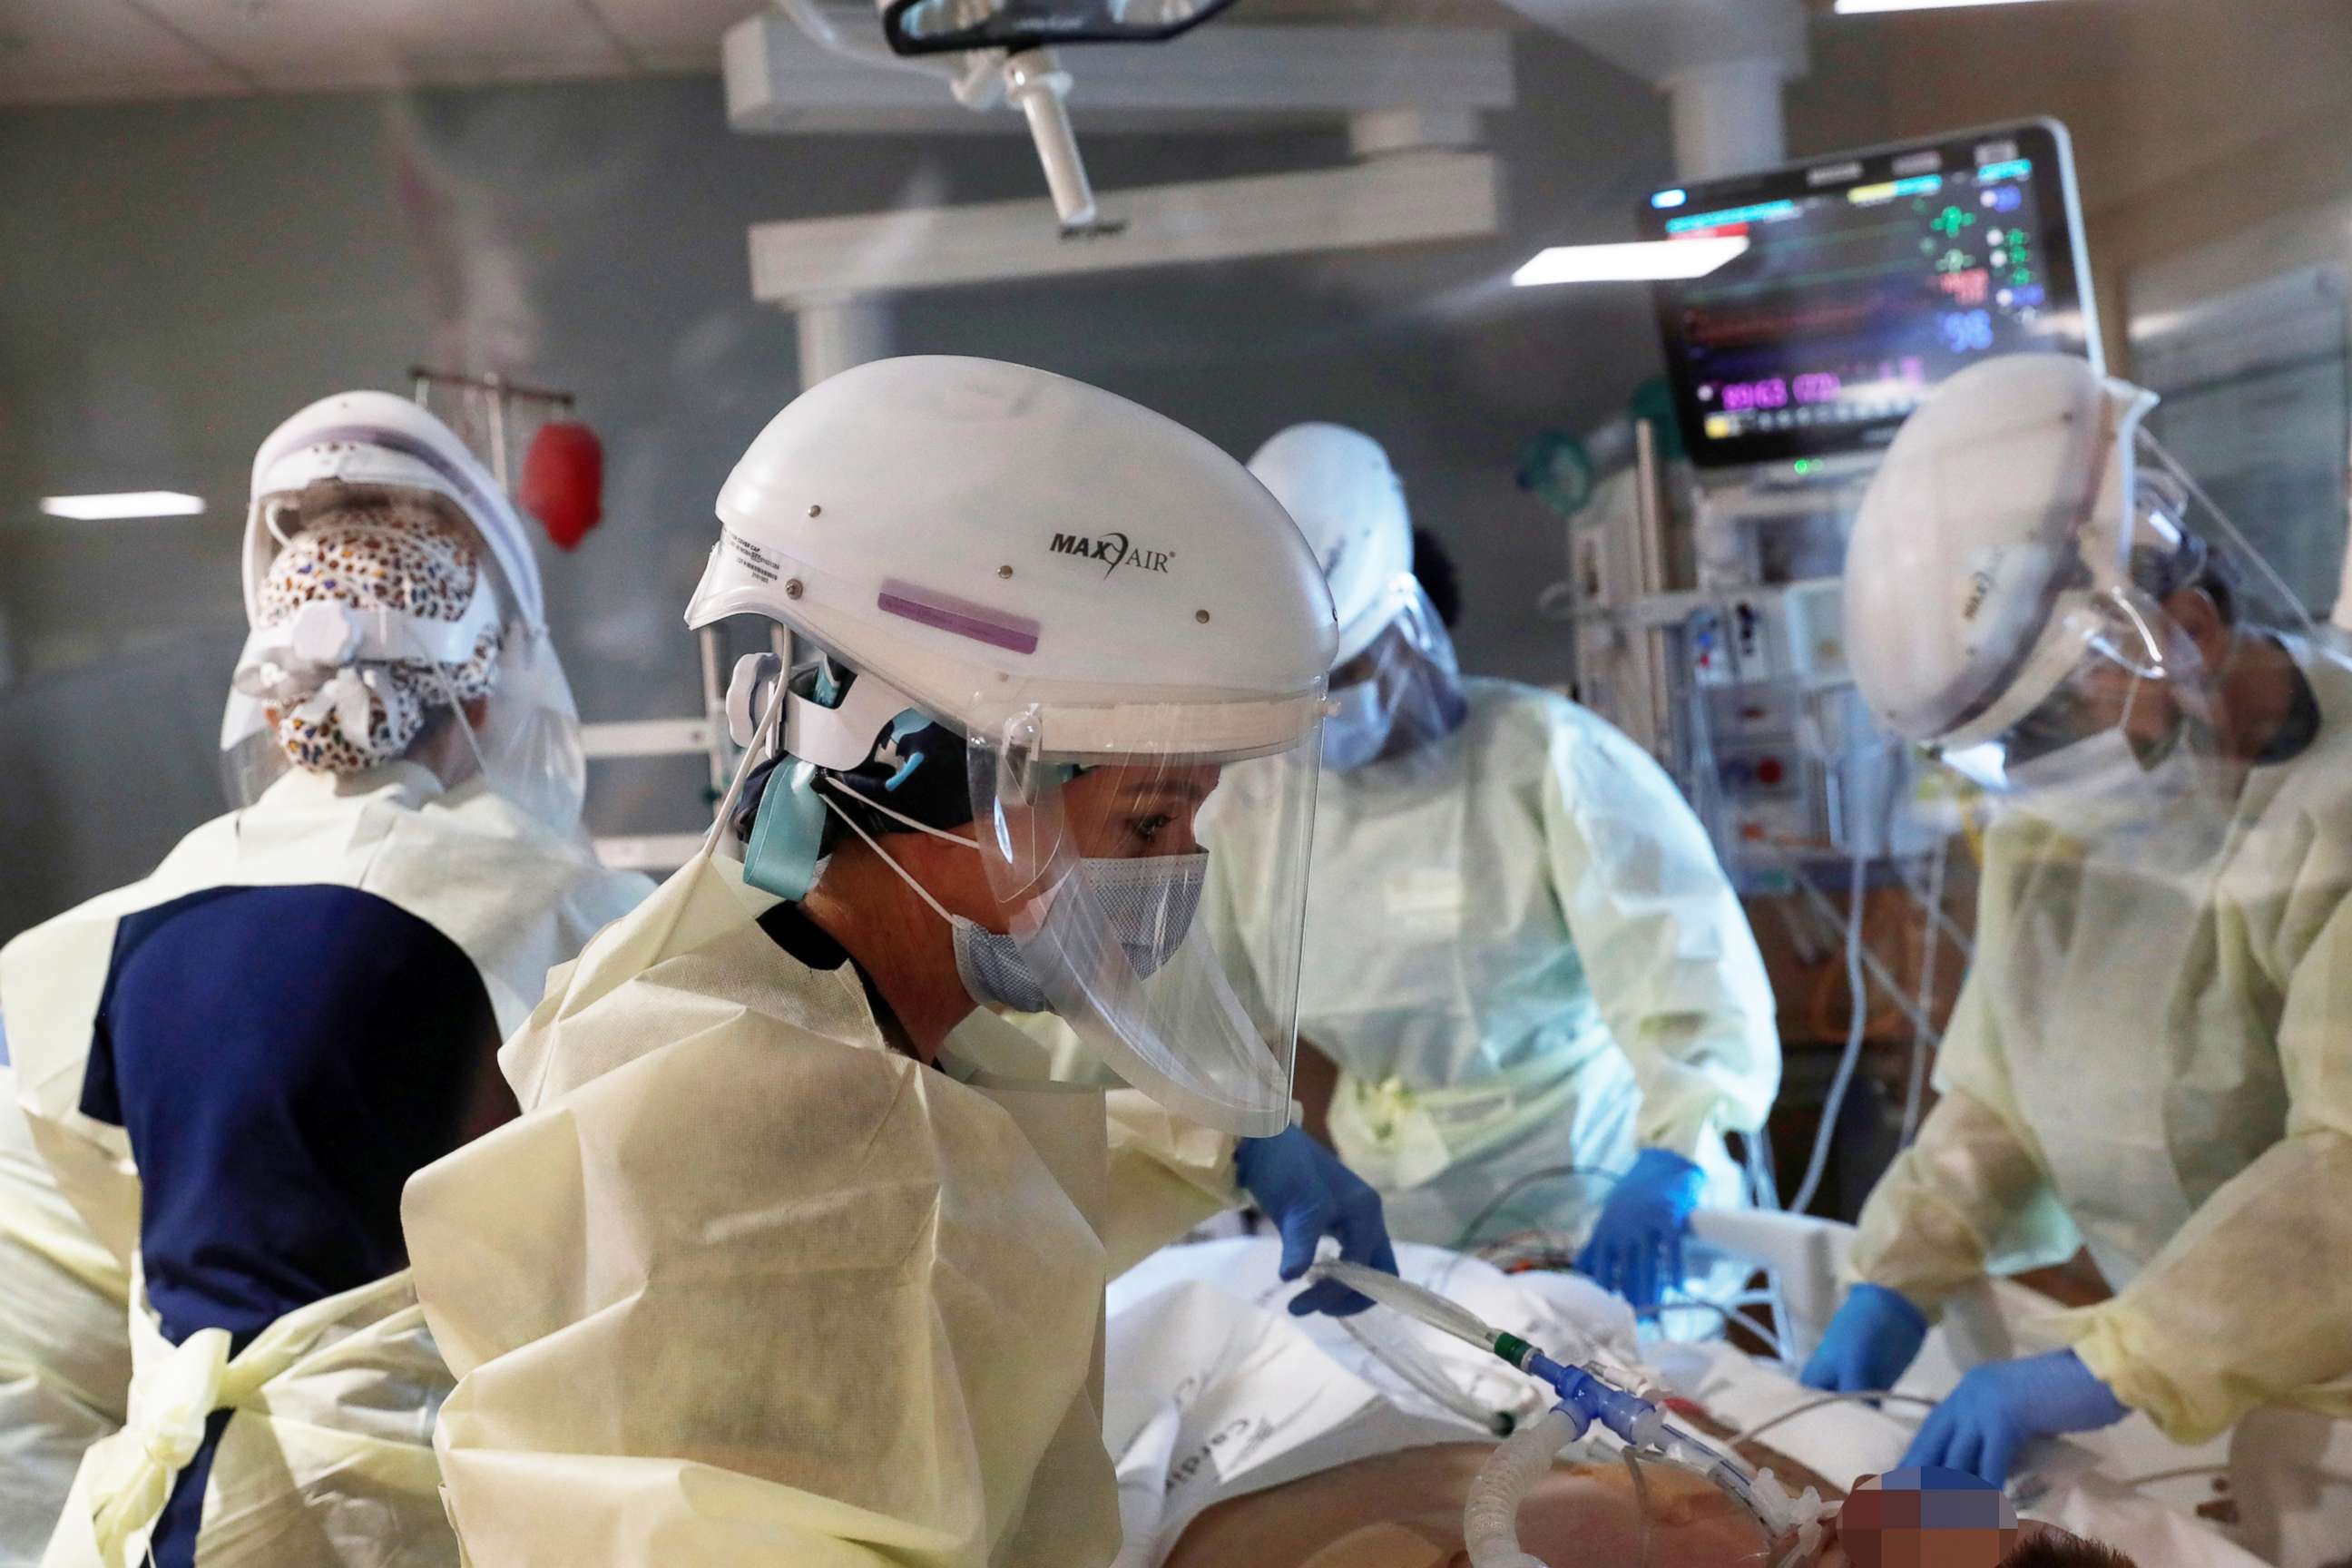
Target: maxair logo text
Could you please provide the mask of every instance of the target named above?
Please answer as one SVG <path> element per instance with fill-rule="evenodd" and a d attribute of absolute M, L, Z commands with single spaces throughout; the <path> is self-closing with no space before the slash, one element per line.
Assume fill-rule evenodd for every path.
<path fill-rule="evenodd" d="M 1092 538 L 1055 532 L 1049 547 L 1052 552 L 1098 562 L 1105 566 L 1104 576 L 1123 566 L 1162 574 L 1167 574 L 1173 552 L 1132 546 L 1124 532 L 1110 532 Z"/>

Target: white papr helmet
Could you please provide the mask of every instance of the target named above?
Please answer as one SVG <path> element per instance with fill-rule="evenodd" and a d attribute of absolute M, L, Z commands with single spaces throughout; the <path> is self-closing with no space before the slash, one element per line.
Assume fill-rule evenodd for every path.
<path fill-rule="evenodd" d="M 543 588 L 527 531 L 516 508 L 459 437 L 431 413 L 409 399 L 379 391 L 361 390 L 334 395 L 308 405 L 276 428 L 256 452 L 242 555 L 245 598 L 250 621 L 262 579 L 282 541 L 271 531 L 270 503 L 321 480 L 423 490 L 450 499 L 473 525 L 505 599 L 535 631 L 545 628 Z"/>
<path fill-rule="evenodd" d="M 745 612 L 772 616 L 967 734 L 998 717 L 1006 688 L 1098 716 L 1044 737 L 1052 755 L 1076 760 L 1149 740 L 1118 730 L 1120 704 L 1193 703 L 1203 709 L 1202 749 L 1233 758 L 1290 745 L 1320 694 L 1335 633 L 1330 595 L 1297 531 L 1241 468 L 1202 437 L 1153 412 L 1080 383 L 1018 365 L 947 355 L 877 361 L 832 377 L 797 398 L 761 432 L 728 479 L 716 506 L 725 528 L 687 614 L 692 627 Z"/>
<path fill-rule="evenodd" d="M 816 769 L 851 769 L 873 756 L 881 732 L 909 709 L 964 738 L 974 835 L 1002 919 L 1051 1007 L 1123 1079 L 1192 1119 L 1249 1137 L 1286 1125 L 1297 983 L 1296 942 L 1242 977 L 1227 975 L 1189 904 L 1159 900 L 1154 857 L 1199 854 L 1191 826 L 1205 795 L 1246 791 L 1291 850 L 1271 875 L 1278 948 L 1300 929 L 1325 679 L 1335 651 L 1332 600 L 1303 538 L 1261 486 L 1209 442 L 1159 415 L 1090 386 L 1017 364 L 940 356 L 882 360 L 835 375 L 796 398 L 757 437 L 723 488 L 716 509 L 725 527 L 686 616 L 691 626 L 749 612 L 780 620 L 855 674 L 835 707 L 797 692 L 782 698 L 782 752 Z M 1138 928 L 1166 912 L 1157 936 L 1174 951 L 1137 963 Z"/>
<path fill-rule="evenodd" d="M 418 491 L 446 499 L 469 525 L 506 630 L 499 647 L 497 682 L 481 727 L 467 731 L 490 785 L 547 827 L 564 836 L 577 836 L 585 781 L 576 709 L 546 628 L 543 589 L 527 530 L 512 503 L 458 437 L 433 415 L 408 399 L 376 390 L 341 393 L 311 404 L 278 426 L 257 451 L 240 565 L 250 635 L 237 674 L 247 684 L 258 659 L 269 657 L 273 629 L 261 626 L 260 590 L 276 553 L 303 524 L 296 500 L 310 487 L 323 482 Z M 225 712 L 221 745 L 232 799 L 250 805 L 283 768 L 258 700 L 233 689 Z M 385 642 L 412 635 L 388 623 L 371 632 L 356 627 L 345 657 L 359 666 L 373 658 L 415 658 L 426 650 Z"/>
<path fill-rule="evenodd" d="M 2007 734 L 2052 697 L 2131 613 L 2118 597 L 2130 584 L 2136 457 L 2142 420 L 2157 398 L 2069 356 L 2037 353 L 1989 359 L 1945 382 L 1903 425 L 1863 500 L 1847 552 L 1844 600 L 1847 651 L 1859 689 L 1880 723 L 1900 736 L 1957 752 Z"/>
<path fill-rule="evenodd" d="M 1334 664 L 1342 664 L 1361 654 L 1408 604 L 1412 554 L 1412 526 L 1401 482 L 1380 443 L 1357 430 L 1329 423 L 1305 423 L 1287 427 L 1268 439 L 1250 460 L 1249 470 L 1285 507 L 1306 537 L 1329 584 L 1340 629 Z"/>

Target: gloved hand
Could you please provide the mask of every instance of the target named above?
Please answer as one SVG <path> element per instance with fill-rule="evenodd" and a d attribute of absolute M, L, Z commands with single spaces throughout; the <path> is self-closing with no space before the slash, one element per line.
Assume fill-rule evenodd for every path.
<path fill-rule="evenodd" d="M 1680 1286 L 1685 1279 L 1681 1241 L 1704 1188 L 1705 1173 L 1692 1161 L 1662 1148 L 1640 1150 L 1629 1172 L 1616 1183 L 1576 1263 L 1577 1269 L 1639 1308 L 1656 1305 L 1664 1288 Z"/>
<path fill-rule="evenodd" d="M 1800 1381 L 1807 1387 L 1838 1393 L 1882 1392 L 1891 1388 L 1917 1354 L 1930 1326 L 1924 1313 L 1906 1297 L 1884 1287 L 1862 1282 L 1852 1288 L 1802 1371 Z"/>
<path fill-rule="evenodd" d="M 1377 1193 L 1300 1127 L 1293 1126 L 1269 1138 L 1242 1140 L 1235 1153 L 1236 1180 L 1277 1227 L 1283 1243 L 1279 1276 L 1285 1281 L 1297 1280 L 1314 1262 L 1320 1237 L 1328 1233 L 1339 1240 L 1342 1259 L 1396 1274 L 1397 1265 Z M 1352 1315 L 1373 1304 L 1367 1297 L 1326 1279 L 1295 1298 L 1288 1308 L 1292 1314 Z"/>
<path fill-rule="evenodd" d="M 1935 1408 L 1907 1450 L 1903 1464 L 1932 1466 L 1974 1473 L 1995 1486 L 2005 1486 L 2015 1457 L 2027 1443 L 2038 1437 L 2105 1427 L 2123 1419 L 2129 1412 L 2070 1349 L 2032 1357 L 1986 1363 L 1967 1373 L 1949 1396 Z"/>

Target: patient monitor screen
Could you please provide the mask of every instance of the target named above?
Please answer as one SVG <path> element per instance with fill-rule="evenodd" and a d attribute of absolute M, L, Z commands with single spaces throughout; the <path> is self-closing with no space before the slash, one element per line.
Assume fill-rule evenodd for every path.
<path fill-rule="evenodd" d="M 1652 193 L 1640 212 L 1646 238 L 1745 237 L 1748 248 L 1705 277 L 1655 285 L 1655 301 L 1680 423 L 1695 461 L 1707 467 L 1849 454 L 1885 444 L 1905 416 L 1939 382 L 1979 359 L 2003 353 L 2048 350 L 2095 355 L 2095 321 L 2081 282 L 2079 228 L 2065 131 L 2053 121 L 2034 121 Z"/>

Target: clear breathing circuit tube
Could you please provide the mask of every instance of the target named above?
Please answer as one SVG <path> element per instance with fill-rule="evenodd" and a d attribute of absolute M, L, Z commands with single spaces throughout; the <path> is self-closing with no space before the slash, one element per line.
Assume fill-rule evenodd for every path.
<path fill-rule="evenodd" d="M 1378 1302 L 1496 1356 L 1550 1386 L 1560 1401 L 1544 1418 L 1519 1430 L 1499 1446 L 1473 1486 L 1464 1521 L 1473 1568 L 1545 1568 L 1538 1560 L 1518 1549 L 1516 1523 L 1519 1504 L 1561 1448 L 1600 1425 L 1641 1458 L 1675 1465 L 1706 1479 L 1757 1521 L 1769 1542 L 1792 1541 L 1782 1564 L 1802 1561 L 1822 1539 L 1821 1521 L 1832 1510 L 1811 1487 L 1793 1499 L 1767 1468 L 1759 1472 L 1675 1424 L 1663 1408 L 1592 1366 L 1561 1363 L 1520 1337 L 1493 1328 L 1457 1303 L 1385 1272 L 1329 1259 L 1309 1269 L 1308 1279 L 1330 1278 Z"/>

